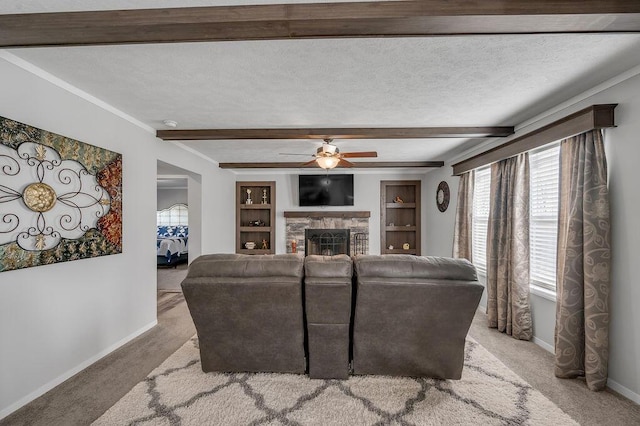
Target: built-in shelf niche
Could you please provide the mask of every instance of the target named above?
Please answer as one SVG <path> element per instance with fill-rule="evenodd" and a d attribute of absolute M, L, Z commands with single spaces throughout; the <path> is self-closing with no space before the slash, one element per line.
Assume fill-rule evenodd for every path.
<path fill-rule="evenodd" d="M 260 181 L 258 182 L 236 182 L 236 253 L 245 254 L 275 254 L 275 181 Z M 246 248 L 246 242 L 255 242 L 255 249 Z M 263 242 L 267 243 L 267 249 L 262 248 Z M 246 201 L 251 198 L 251 204 Z"/>
<path fill-rule="evenodd" d="M 381 234 L 381 254 L 406 254 L 421 255 L 421 222 L 421 203 L 420 199 L 421 181 L 381 181 Z M 406 244 L 410 245 L 408 249 L 402 248 Z"/>

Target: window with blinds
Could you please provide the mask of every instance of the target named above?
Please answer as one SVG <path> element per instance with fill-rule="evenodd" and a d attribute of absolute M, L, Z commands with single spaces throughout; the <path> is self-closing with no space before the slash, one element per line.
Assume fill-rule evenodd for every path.
<path fill-rule="evenodd" d="M 531 284 L 555 291 L 556 287 L 557 235 L 558 221 L 559 175 L 559 160 L 560 148 L 559 144 L 554 144 L 532 152 L 529 156 L 530 164 L 530 274 Z"/>
<path fill-rule="evenodd" d="M 188 209 L 187 205 L 183 204 L 175 204 L 169 208 L 157 212 L 157 226 L 188 226 Z"/>
<path fill-rule="evenodd" d="M 487 235 L 488 224 L 490 204 L 490 189 L 491 171 L 490 166 L 475 170 L 473 204 L 472 233 L 472 254 L 473 262 L 479 272 L 486 274 L 486 270 L 487 262 L 486 257 Z"/>

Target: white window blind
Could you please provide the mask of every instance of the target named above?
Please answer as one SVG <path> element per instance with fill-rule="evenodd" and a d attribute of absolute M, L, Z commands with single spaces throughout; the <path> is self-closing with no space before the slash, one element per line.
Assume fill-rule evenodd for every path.
<path fill-rule="evenodd" d="M 472 243 L 472 254 L 473 262 L 479 272 L 486 273 L 486 268 L 487 262 L 486 257 L 487 233 L 490 204 L 490 190 L 491 170 L 489 166 L 475 171 L 475 179 L 473 199 Z"/>
<path fill-rule="evenodd" d="M 175 204 L 169 208 L 161 211 L 157 211 L 157 226 L 188 226 L 188 207 L 183 204 Z"/>
<path fill-rule="evenodd" d="M 559 169 L 559 156 L 560 148 L 558 143 L 530 153 L 530 274 L 531 284 L 546 288 L 555 291 L 556 287 L 557 231 L 558 223 Z"/>

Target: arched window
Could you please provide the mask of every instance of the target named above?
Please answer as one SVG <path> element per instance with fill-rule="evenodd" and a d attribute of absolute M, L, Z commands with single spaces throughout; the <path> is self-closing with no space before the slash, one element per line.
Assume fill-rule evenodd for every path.
<path fill-rule="evenodd" d="M 175 204 L 170 207 L 163 210 L 157 211 L 157 226 L 188 226 L 188 206 L 185 204 Z"/>

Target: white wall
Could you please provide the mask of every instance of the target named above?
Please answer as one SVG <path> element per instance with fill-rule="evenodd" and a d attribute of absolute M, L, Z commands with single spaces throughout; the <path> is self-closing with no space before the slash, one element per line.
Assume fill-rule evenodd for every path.
<path fill-rule="evenodd" d="M 183 148 L 180 144 L 158 140 L 157 159 L 165 163 L 187 170 L 188 190 L 189 220 L 190 233 L 189 238 L 189 258 L 190 262 L 201 254 L 222 253 L 233 253 L 235 249 L 235 174 L 219 168 L 216 163 L 204 158 L 189 148 Z M 192 229 L 198 229 L 199 226 L 202 231 L 200 235 L 191 233 Z"/>
<path fill-rule="evenodd" d="M 609 183 L 611 199 L 612 243 L 612 288 L 610 300 L 611 319 L 610 334 L 609 385 L 608 386 L 640 404 L 640 275 L 636 264 L 640 255 L 640 227 L 637 222 L 640 209 L 640 191 L 638 187 L 640 152 L 640 74 L 614 85 L 606 84 L 553 110 L 545 117 L 533 123 L 520 127 L 514 138 L 593 104 L 619 103 L 615 111 L 617 127 L 605 130 L 605 141 L 610 178 Z M 555 301 L 532 293 L 531 300 L 535 342 L 552 351 L 555 321 Z M 444 230 L 437 239 L 428 238 L 426 254 L 446 255 L 451 253 L 453 230 L 453 216 L 456 203 L 457 187 L 446 215 L 427 214 L 426 229 L 431 230 Z M 429 173 L 425 180 L 427 186 L 434 187 L 447 172 L 443 170 L 436 173 Z"/>
<path fill-rule="evenodd" d="M 114 255 L 0 273 L 0 419 L 149 328 L 156 324 L 156 279 L 155 250 L 156 168 L 158 158 L 201 174 L 203 199 L 197 209 L 208 212 L 203 224 L 202 251 L 233 251 L 233 209 L 222 205 L 219 199 L 232 199 L 234 180 L 230 173 L 218 169 L 212 164 L 175 146 L 156 139 L 153 133 L 101 107 L 67 85 L 0 50 L 0 115 L 88 143 L 119 152 L 123 155 L 123 254 Z M 21 64 L 35 73 L 29 72 L 15 64 Z"/>
<path fill-rule="evenodd" d="M 157 210 L 161 210 L 166 209 L 176 204 L 188 204 L 188 191 L 186 188 L 182 189 L 172 188 L 157 188 Z"/>
<path fill-rule="evenodd" d="M 424 198 L 423 208 L 426 212 L 426 221 L 423 226 L 426 231 L 426 244 L 423 251 L 425 255 L 452 257 L 453 237 L 452 231 L 454 227 L 455 217 L 455 211 L 459 180 L 458 176 L 452 176 L 452 168 L 447 166 L 431 171 L 426 175 L 423 184 L 423 200 Z M 450 200 L 448 208 L 445 212 L 440 212 L 436 203 L 436 191 L 438 186 L 441 181 L 447 182 L 450 192 Z"/>
<path fill-rule="evenodd" d="M 276 181 L 276 253 L 286 253 L 285 224 L 284 211 L 370 211 L 371 215 L 369 219 L 369 248 L 370 254 L 380 254 L 380 180 L 421 180 L 425 177 L 423 173 L 408 172 L 404 173 L 395 171 L 391 172 L 373 172 L 365 170 L 352 170 L 347 173 L 354 173 L 354 206 L 342 207 L 331 206 L 313 207 L 299 207 L 298 202 L 298 174 L 321 174 L 325 172 L 319 169 L 313 173 L 307 170 L 299 172 L 263 174 L 251 173 L 239 173 L 236 177 L 236 181 Z M 426 216 L 423 208 L 421 221 L 424 230 Z M 425 234 L 423 230 L 421 243 L 423 248 L 425 243 Z M 342 170 L 334 170 L 329 173 L 346 173 Z"/>

